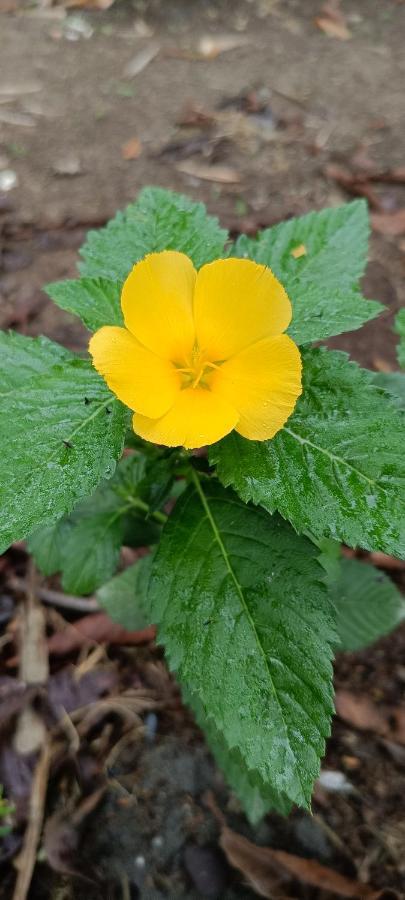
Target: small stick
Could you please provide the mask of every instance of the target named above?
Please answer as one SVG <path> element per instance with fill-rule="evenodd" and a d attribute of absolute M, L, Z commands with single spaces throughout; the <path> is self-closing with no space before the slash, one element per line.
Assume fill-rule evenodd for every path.
<path fill-rule="evenodd" d="M 12 900 L 26 900 L 30 886 L 35 865 L 37 849 L 40 837 L 44 813 L 45 802 L 51 756 L 49 743 L 47 740 L 42 748 L 37 764 L 32 785 L 29 810 L 29 819 L 24 838 L 23 846 L 17 860 L 18 875 Z"/>
<path fill-rule="evenodd" d="M 46 685 L 49 675 L 49 661 L 46 640 L 45 614 L 43 608 L 38 602 L 35 583 L 36 575 L 34 567 L 30 564 L 28 576 L 25 586 L 25 597 L 20 606 L 18 628 L 19 658 L 19 679 L 29 685 Z M 13 746 L 17 753 L 23 755 L 39 751 L 46 741 L 46 727 L 42 717 L 31 704 L 27 704 L 19 715 L 13 739 Z"/>
<path fill-rule="evenodd" d="M 88 654 L 80 663 L 75 665 L 75 680 L 78 681 L 86 673 L 95 668 L 98 664 L 106 655 L 106 650 L 104 645 L 99 645 L 92 649 Z"/>
<path fill-rule="evenodd" d="M 67 594 L 44 587 L 37 587 L 36 592 L 37 596 L 45 603 L 59 607 L 82 612 L 97 612 L 101 609 L 95 597 L 83 598 Z M 24 580 L 16 577 L 11 577 L 8 583 L 13 590 L 26 592 L 27 588 L 26 584 Z"/>

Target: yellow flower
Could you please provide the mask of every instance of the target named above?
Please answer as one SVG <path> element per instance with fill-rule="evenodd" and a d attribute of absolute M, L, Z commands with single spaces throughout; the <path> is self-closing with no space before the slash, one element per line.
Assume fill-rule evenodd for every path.
<path fill-rule="evenodd" d="M 290 416 L 301 391 L 301 361 L 299 351 L 291 338 L 283 334 L 291 319 L 291 305 L 284 288 L 269 269 L 250 260 L 230 258 L 209 263 L 196 272 L 190 259 L 179 251 L 151 253 L 134 266 L 123 287 L 121 301 L 125 327 L 105 326 L 93 335 L 89 347 L 95 367 L 119 399 L 134 411 L 133 429 L 142 438 L 158 444 L 196 448 L 216 442 L 234 429 L 246 438 L 259 441 L 272 438 Z"/>

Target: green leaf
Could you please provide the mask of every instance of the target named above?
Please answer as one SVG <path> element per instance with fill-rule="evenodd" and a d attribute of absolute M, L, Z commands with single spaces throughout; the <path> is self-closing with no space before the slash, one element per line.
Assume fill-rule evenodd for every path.
<path fill-rule="evenodd" d="M 331 336 L 359 329 L 367 322 L 377 317 L 384 310 L 384 306 L 379 302 L 363 298 L 360 292 L 354 289 L 352 291 L 336 289 L 327 294 L 320 284 L 309 287 L 303 291 L 299 282 L 291 290 L 289 294 L 293 307 L 293 316 L 292 321 L 288 329 L 288 333 L 298 345 L 304 344 L 325 339 Z"/>
<path fill-rule="evenodd" d="M 50 283 L 44 289 L 51 299 L 62 309 L 80 317 L 84 324 L 90 331 L 94 331 L 105 325 L 115 325 L 122 326 L 124 322 L 120 302 L 121 286 L 120 282 L 104 278 L 93 277 Z"/>
<path fill-rule="evenodd" d="M 37 567 L 46 576 L 50 576 L 55 574 L 61 570 L 62 566 L 61 559 L 62 561 L 66 539 L 71 529 L 71 523 L 69 517 L 63 517 L 53 524 L 36 529 L 27 539 L 27 548 L 33 557 Z"/>
<path fill-rule="evenodd" d="M 147 187 L 141 191 L 136 202 L 130 205 L 100 230 L 88 232 L 86 242 L 80 251 L 84 261 L 79 266 L 81 274 L 87 276 L 101 276 L 123 282 L 135 263 L 148 253 L 170 249 L 181 251 L 190 257 L 197 268 L 221 255 L 228 233 L 219 226 L 217 219 L 207 215 L 204 205 L 193 201 L 182 195 L 160 188 Z"/>
<path fill-rule="evenodd" d="M 257 824 L 269 810 L 276 811 L 285 816 L 289 814 L 293 804 L 282 795 L 275 792 L 269 785 L 259 781 L 256 774 L 256 783 L 252 783 L 243 759 L 237 748 L 229 750 L 223 737 L 215 727 L 213 720 L 206 717 L 201 703 L 195 695 L 183 687 L 183 699 L 193 710 L 197 723 L 204 733 L 205 737 L 217 764 L 222 771 L 229 785 L 238 798 L 250 822 Z"/>
<path fill-rule="evenodd" d="M 62 547 L 58 570 L 62 572 L 62 587 L 68 592 L 80 595 L 90 594 L 94 589 L 111 577 L 117 568 L 121 546 L 123 542 L 124 526 L 123 517 L 127 507 L 120 505 L 117 497 L 111 492 L 102 493 L 98 491 L 93 498 L 84 500 L 75 510 L 69 521 L 70 525 Z"/>
<path fill-rule="evenodd" d="M 44 527 L 29 537 L 28 546 L 39 568 L 46 574 L 62 573 L 62 586 L 68 592 L 81 595 L 90 593 L 103 584 L 115 573 L 118 564 L 120 549 L 123 544 L 133 546 L 146 546 L 157 541 L 159 536 L 159 528 L 154 521 L 144 518 L 147 505 L 141 498 L 149 494 L 148 471 L 154 464 L 141 455 L 125 457 L 118 465 L 112 480 L 102 482 L 93 496 L 85 499 L 76 506 L 72 514 L 54 525 Z"/>
<path fill-rule="evenodd" d="M 337 611 L 337 626 L 341 643 L 338 650 L 353 651 L 367 646 L 394 629 L 405 617 L 405 600 L 389 577 L 372 565 L 353 559 L 342 558 L 339 577 L 332 587 L 332 598 Z"/>
<path fill-rule="evenodd" d="M 0 549 L 4 551 L 13 541 L 21 539 L 44 523 L 50 523 L 72 509 L 81 497 L 92 492 L 102 478 L 112 475 L 121 452 L 128 417 L 126 409 L 111 395 L 103 381 L 89 363 L 78 359 L 55 345 L 25 337 L 0 333 L 0 436 L 0 501 L 2 513 L 0 524 Z M 53 365 L 51 347 L 55 352 Z"/>
<path fill-rule="evenodd" d="M 0 783 L 0 821 L 5 818 L 11 815 L 15 812 L 15 807 L 8 804 L 8 802 L 3 796 L 3 787 Z M 0 838 L 6 837 L 10 834 L 12 829 L 11 826 L 7 825 L 1 826 L 0 824 Z"/>
<path fill-rule="evenodd" d="M 29 338 L 15 332 L 10 331 L 6 332 L 0 330 L 0 403 L 6 394 L 24 386 L 34 377 L 47 374 L 56 364 L 72 360 L 72 354 L 62 346 L 51 341 L 45 337 Z"/>
<path fill-rule="evenodd" d="M 152 556 L 148 555 L 140 559 L 121 573 L 117 575 L 99 589 L 96 595 L 99 603 L 106 611 L 112 620 L 129 630 L 136 630 L 145 628 L 148 624 L 148 617 L 146 611 L 146 598 L 151 568 Z"/>
<path fill-rule="evenodd" d="M 382 550 L 400 557 L 405 556 L 405 514 L 403 489 L 405 477 L 405 418 L 384 393 L 373 384 L 374 374 L 348 361 L 346 354 L 320 349 L 308 350 L 304 355 L 304 392 L 285 427 L 270 442 L 249 441 L 234 433 L 212 448 L 210 458 L 224 484 L 233 486 L 244 500 L 260 504 L 270 512 L 277 510 L 300 532 L 309 532 L 317 538 L 330 537 L 350 545 Z"/>
<path fill-rule="evenodd" d="M 340 571 L 341 553 L 341 546 L 339 542 L 324 537 L 316 540 L 310 535 L 308 535 L 318 547 L 319 553 L 317 558 L 325 573 L 325 583 L 329 586 L 336 581 Z"/>
<path fill-rule="evenodd" d="M 400 366 L 405 369 L 405 307 L 398 312 L 395 321 L 395 332 L 399 335 L 400 339 L 397 349 L 397 353 L 398 361 Z"/>
<path fill-rule="evenodd" d="M 252 784 L 266 784 L 270 790 L 306 807 L 309 803 L 313 781 L 317 776 L 325 738 L 329 733 L 332 704 L 331 642 L 335 641 L 332 610 L 316 557 L 317 550 L 307 539 L 298 537 L 285 521 L 242 503 L 234 493 L 209 482 L 203 492 L 196 475 L 196 485 L 180 498 L 163 531 L 154 561 L 149 593 L 151 620 L 159 625 L 159 639 L 165 646 L 170 667 L 176 671 L 180 681 L 200 701 L 206 717 L 212 721 L 229 750 L 238 748 Z"/>
<path fill-rule="evenodd" d="M 369 229 L 366 203 L 362 199 L 336 208 L 327 209 L 283 222 L 260 233 L 257 238 L 248 238 L 242 234 L 228 255 L 246 256 L 269 266 L 285 287 L 293 305 L 293 317 L 288 332 L 299 345 L 360 328 L 366 322 L 376 317 L 384 308 L 381 304 L 363 299 L 358 289 L 358 282 L 364 271 L 367 258 Z M 303 244 L 307 253 L 295 259 L 291 251 Z"/>
<path fill-rule="evenodd" d="M 393 372 L 383 373 L 382 372 L 375 374 L 373 380 L 375 385 L 383 389 L 389 394 L 397 406 L 402 409 L 405 409 L 405 374 L 401 372 Z"/>

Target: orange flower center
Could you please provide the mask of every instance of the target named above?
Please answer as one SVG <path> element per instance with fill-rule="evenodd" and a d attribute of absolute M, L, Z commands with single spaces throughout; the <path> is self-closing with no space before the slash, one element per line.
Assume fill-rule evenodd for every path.
<path fill-rule="evenodd" d="M 210 376 L 215 369 L 221 364 L 208 361 L 200 350 L 197 345 L 195 345 L 189 358 L 185 359 L 185 365 L 176 365 L 176 369 L 181 375 L 182 380 L 181 389 L 202 387 L 208 389 L 209 385 Z"/>

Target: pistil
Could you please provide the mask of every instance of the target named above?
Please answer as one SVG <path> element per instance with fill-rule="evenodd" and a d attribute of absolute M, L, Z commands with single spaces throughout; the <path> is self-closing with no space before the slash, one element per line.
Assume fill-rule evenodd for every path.
<path fill-rule="evenodd" d="M 196 359 L 193 359 L 194 365 L 182 367 L 176 367 L 178 372 L 185 376 L 182 386 L 187 387 L 191 386 L 194 390 L 202 382 L 204 387 L 204 378 L 209 375 L 209 370 L 218 368 L 217 364 L 209 362 L 205 362 L 199 365 Z"/>

